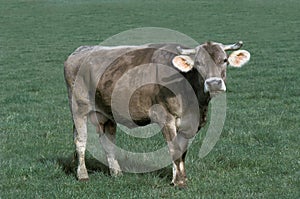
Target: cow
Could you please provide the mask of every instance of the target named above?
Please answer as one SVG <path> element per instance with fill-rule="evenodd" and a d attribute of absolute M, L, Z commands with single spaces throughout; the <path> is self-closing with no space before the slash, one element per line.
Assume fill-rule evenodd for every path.
<path fill-rule="evenodd" d="M 82 46 L 75 50 L 67 59 L 64 64 L 64 75 L 67 87 L 69 103 L 72 115 L 75 147 L 78 160 L 77 175 L 77 180 L 84 181 L 89 179 L 85 163 L 85 154 L 87 139 L 87 123 L 88 119 L 95 125 L 97 133 L 101 136 L 100 142 L 105 151 L 110 174 L 116 176 L 122 173 L 121 168 L 114 154 L 114 147 L 117 123 L 130 127 L 142 126 L 154 123 L 159 125 L 168 147 L 173 166 L 173 176 L 171 185 L 182 188 L 187 186 L 187 179 L 185 169 L 185 161 L 189 140 L 205 125 L 208 106 L 211 99 L 218 94 L 226 91 L 226 72 L 227 66 L 240 67 L 249 61 L 250 55 L 249 51 L 239 49 L 244 45 L 242 41 L 229 45 L 208 41 L 194 48 L 189 48 L 180 44 L 172 43 L 145 44 L 134 46 Z M 143 78 L 150 78 L 150 83 L 137 87 L 135 92 L 131 93 L 130 100 L 122 105 L 122 94 L 118 95 L 115 90 L 119 87 L 119 92 L 130 90 L 132 81 L 143 81 Z M 186 88 L 192 90 L 194 97 L 184 96 Z M 131 118 L 127 118 L 122 112 L 123 105 L 127 109 Z M 190 87 L 182 86 L 184 81 L 189 83 Z M 118 101 L 113 106 L 113 95 Z M 157 79 L 168 83 L 156 83 Z M 188 100 L 196 98 L 196 103 Z M 190 118 L 197 118 L 193 123 Z M 160 108 L 156 109 L 154 105 L 159 105 Z M 142 72 L 147 69 L 146 75 Z M 178 94 L 182 90 L 184 94 Z M 133 69 L 136 72 L 130 73 Z M 172 72 L 162 72 L 168 70 Z M 164 73 L 162 78 L 160 73 Z M 183 103 L 184 99 L 188 102 Z M 171 90 L 176 87 L 175 91 Z"/>

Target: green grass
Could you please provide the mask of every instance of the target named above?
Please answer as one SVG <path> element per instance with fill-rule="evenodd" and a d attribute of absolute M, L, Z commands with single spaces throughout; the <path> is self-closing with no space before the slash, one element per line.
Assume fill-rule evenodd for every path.
<path fill-rule="evenodd" d="M 161 1 L 115 0 L 111 1 L 81 0 L 40 0 L 0 0 L 0 166 L 0 198 L 299 198 L 300 160 L 299 134 L 300 126 L 300 75 L 299 64 L 300 28 L 299 0 L 282 0 L 265 1 L 253 0 L 229 1 L 213 0 L 195 1 L 171 0 Z M 63 73 L 63 62 L 74 49 L 81 45 L 94 45 L 117 33 L 136 27 L 162 27 L 176 30 L 188 35 L 201 43 L 207 40 L 212 40 L 227 43 L 243 40 L 246 48 L 253 55 L 250 63 L 241 69 L 228 69 L 227 117 L 221 138 L 210 154 L 203 159 L 197 157 L 205 129 L 197 136 L 189 150 L 187 158 L 188 190 L 178 190 L 168 185 L 171 179 L 171 167 L 150 173 L 142 174 L 125 173 L 121 178 L 109 177 L 107 168 L 88 154 L 87 161 L 90 173 L 90 181 L 86 183 L 76 182 L 70 161 L 74 149 L 72 139 L 72 127 Z M 139 146 L 127 137 L 128 146 L 132 145 Z M 158 144 L 162 144 L 160 136 L 156 136 Z"/>

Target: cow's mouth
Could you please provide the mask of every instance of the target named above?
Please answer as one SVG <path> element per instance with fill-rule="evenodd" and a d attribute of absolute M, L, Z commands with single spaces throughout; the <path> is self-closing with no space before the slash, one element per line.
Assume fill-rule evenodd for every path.
<path fill-rule="evenodd" d="M 220 94 L 226 92 L 222 90 L 216 90 L 218 91 L 213 91 L 209 92 L 210 97 L 212 98 Z"/>

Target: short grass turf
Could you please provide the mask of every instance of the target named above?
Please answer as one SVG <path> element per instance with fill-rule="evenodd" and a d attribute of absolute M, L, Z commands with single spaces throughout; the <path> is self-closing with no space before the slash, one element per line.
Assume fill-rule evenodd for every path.
<path fill-rule="evenodd" d="M 0 160 L 0 198 L 234 198 L 299 198 L 300 158 L 299 136 L 300 124 L 300 72 L 299 63 L 300 29 L 299 0 L 276 0 L 270 1 L 248 0 L 235 1 L 207 0 L 200 1 L 184 0 L 149 1 L 127 0 L 73 0 L 0 0 Z M 164 27 L 184 33 L 201 43 L 210 40 L 228 43 L 243 40 L 246 48 L 253 55 L 250 63 L 241 69 L 228 69 L 227 88 L 227 115 L 221 138 L 209 155 L 200 160 L 198 154 L 206 129 L 200 131 L 189 150 L 186 162 L 189 188 L 185 190 L 178 190 L 169 185 L 171 178 L 171 166 L 155 172 L 143 174 L 126 173 L 120 178 L 111 178 L 106 167 L 87 154 L 87 161 L 91 181 L 84 183 L 76 182 L 74 168 L 70 164 L 74 148 L 72 138 L 72 127 L 63 72 L 63 62 L 76 47 L 83 45 L 94 45 L 119 32 L 138 27 Z M 135 139 L 121 137 L 120 144 L 125 147 L 133 145 L 138 149 L 141 144 Z M 160 144 L 163 136 L 155 136 Z"/>

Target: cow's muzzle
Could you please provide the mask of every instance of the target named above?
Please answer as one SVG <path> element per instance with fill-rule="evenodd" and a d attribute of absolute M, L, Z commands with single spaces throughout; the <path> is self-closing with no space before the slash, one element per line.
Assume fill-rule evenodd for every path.
<path fill-rule="evenodd" d="M 214 94 L 222 92 L 225 92 L 226 91 L 226 87 L 224 82 L 223 79 L 216 77 L 212 77 L 207 79 L 206 78 L 204 85 L 204 91 L 205 93 L 209 92 L 210 94 Z"/>

